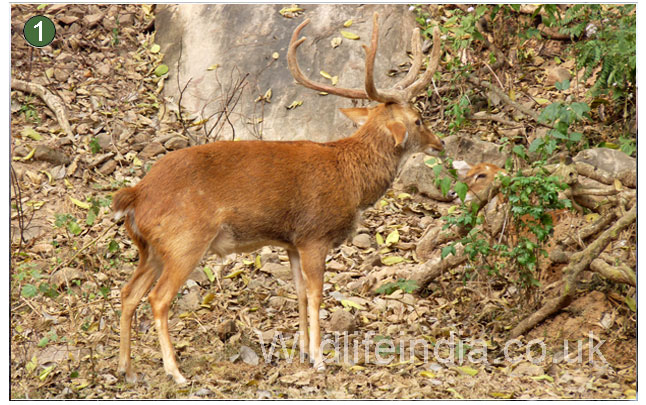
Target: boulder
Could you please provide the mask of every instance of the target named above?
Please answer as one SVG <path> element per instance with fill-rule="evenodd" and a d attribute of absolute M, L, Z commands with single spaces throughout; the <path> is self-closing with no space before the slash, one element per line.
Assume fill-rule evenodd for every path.
<path fill-rule="evenodd" d="M 191 112 L 208 117 L 222 109 L 222 97 L 232 90 L 232 84 L 246 76 L 246 83 L 234 114 L 229 116 L 233 129 L 226 123 L 218 139 L 231 139 L 234 130 L 236 139 L 299 140 L 328 141 L 351 135 L 354 125 L 336 109 L 343 107 L 357 106 L 357 101 L 330 95 L 323 96 L 296 83 L 288 70 L 286 56 L 288 47 L 293 30 L 307 17 L 312 21 L 300 34 L 308 39 L 298 48 L 298 60 L 303 73 L 313 80 L 331 83 L 318 72 L 324 71 L 338 78 L 338 87 L 364 88 L 365 55 L 361 45 L 368 44 L 372 29 L 372 14 L 379 11 L 379 48 L 375 64 L 375 81 L 379 88 L 390 88 L 406 74 L 398 66 L 409 61 L 406 51 L 411 49 L 410 40 L 411 34 L 416 25 L 414 15 L 405 4 L 380 5 L 304 4 L 302 14 L 287 18 L 279 12 L 285 5 L 263 4 L 177 4 L 159 5 L 155 20 L 156 40 L 165 54 L 164 63 L 170 68 L 164 94 L 178 101 L 177 70 L 181 40 L 182 54 L 179 70 L 181 87 L 190 79 L 191 83 L 183 95 L 181 106 Z M 359 35 L 359 40 L 344 39 L 341 30 Z M 270 102 L 254 101 L 260 96 L 264 95 L 270 88 L 271 94 Z M 335 38 L 343 38 L 340 45 L 334 48 L 330 42 Z M 302 105 L 292 109 L 286 109 L 295 101 L 302 101 Z M 344 27 L 344 21 L 352 20 L 351 27 Z M 389 76 L 391 70 L 397 74 Z"/>
<path fill-rule="evenodd" d="M 451 157 L 455 160 L 463 160 L 472 165 L 484 162 L 494 164 L 500 167 L 504 167 L 507 155 L 499 150 L 500 146 L 494 143 L 457 135 L 453 135 L 444 139 L 445 145 L 445 151 L 446 155 Z"/>

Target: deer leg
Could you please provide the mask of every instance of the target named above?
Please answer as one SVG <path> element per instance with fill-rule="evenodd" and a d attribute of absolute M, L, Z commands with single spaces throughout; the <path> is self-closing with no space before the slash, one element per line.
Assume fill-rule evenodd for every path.
<path fill-rule="evenodd" d="M 172 258 L 164 260 L 164 270 L 156 285 L 148 296 L 159 337 L 161 351 L 165 370 L 168 375 L 172 376 L 176 383 L 181 385 L 186 383 L 187 381 L 179 371 L 176 360 L 168 329 L 168 314 L 171 302 L 176 295 L 180 287 L 184 284 L 194 267 L 196 266 L 202 255 L 194 252 L 191 254 L 175 254 Z"/>
<path fill-rule="evenodd" d="M 308 316 L 307 309 L 308 303 L 305 283 L 303 279 L 301 268 L 301 261 L 298 251 L 288 249 L 287 251 L 296 288 L 298 298 L 299 316 L 299 346 L 301 353 L 309 354 Z"/>
<path fill-rule="evenodd" d="M 304 248 L 299 248 L 299 252 L 302 266 L 302 273 L 305 284 L 307 299 L 307 311 L 309 315 L 309 354 L 315 369 L 320 370 L 326 369 L 324 363 L 321 350 L 321 338 L 319 316 L 319 312 L 322 294 L 323 284 L 323 278 L 325 266 L 325 257 L 329 249 L 328 246 L 318 244 Z"/>
<path fill-rule="evenodd" d="M 160 274 L 161 267 L 157 261 L 148 254 L 148 249 L 143 246 L 140 250 L 140 259 L 138 267 L 130 280 L 121 290 L 121 295 L 122 311 L 120 321 L 120 348 L 118 372 L 125 375 L 126 381 L 134 383 L 137 378 L 131 367 L 131 327 L 132 317 L 143 296 L 147 293 L 153 283 Z"/>

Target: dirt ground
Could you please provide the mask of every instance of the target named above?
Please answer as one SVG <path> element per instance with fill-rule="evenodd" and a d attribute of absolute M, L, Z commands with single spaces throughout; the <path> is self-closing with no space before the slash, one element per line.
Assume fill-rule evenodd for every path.
<path fill-rule="evenodd" d="M 571 306 L 514 341 L 508 339 L 509 330 L 540 305 L 545 296 L 558 289 L 562 266 L 544 260 L 539 267 L 539 280 L 548 288 L 542 293 L 523 294 L 505 274 L 493 278 L 485 273 L 466 279 L 467 268 L 458 268 L 439 277 L 424 290 L 409 294 L 400 290 L 388 295 L 357 287 L 371 274 L 387 267 L 379 258 L 392 255 L 404 259 L 392 266 L 404 271 L 418 266 L 414 245 L 431 220 L 445 214 L 450 206 L 423 197 L 391 191 L 363 215 L 358 232 L 370 236 L 369 248 L 345 244 L 328 255 L 321 315 L 325 337 L 334 340 L 333 329 L 354 331 L 325 350 L 329 362 L 325 372 L 315 372 L 293 346 L 299 318 L 286 252 L 268 247 L 252 254 L 224 258 L 208 257 L 199 265 L 172 305 L 169 325 L 180 368 L 190 384 L 180 388 L 165 375 L 149 304 L 142 300 L 133 323 L 133 365 L 142 381 L 130 385 L 116 372 L 119 347 L 120 290 L 137 265 L 137 252 L 122 226 L 112 226 L 109 196 L 128 180 L 142 177 L 146 166 L 156 159 L 148 144 L 181 131 L 180 123 L 162 108 L 162 80 L 153 73 L 163 58 L 154 47 L 154 13 L 148 5 L 50 5 L 39 11 L 36 5 L 12 5 L 12 78 L 43 84 L 65 102 L 76 137 L 67 137 L 41 99 L 19 92 L 11 93 L 12 168 L 20 186 L 21 215 L 12 199 L 10 395 L 12 399 L 59 398 L 250 398 L 271 399 L 318 398 L 544 398 L 634 398 L 636 394 L 636 315 L 624 301 L 630 291 L 586 272 Z M 48 15 L 58 23 L 56 42 L 40 50 L 29 48 L 21 34 L 25 20 L 36 13 Z M 585 220 L 560 221 L 555 232 L 576 232 Z M 387 246 L 378 242 L 396 229 L 400 240 Z M 269 344 L 279 333 L 286 347 L 273 347 Z M 419 342 L 414 357 L 409 355 L 412 341 Z M 139 163 L 123 156 L 138 152 Z M 343 356 L 344 341 L 351 355 Z M 38 145 L 47 148 L 32 154 Z"/>

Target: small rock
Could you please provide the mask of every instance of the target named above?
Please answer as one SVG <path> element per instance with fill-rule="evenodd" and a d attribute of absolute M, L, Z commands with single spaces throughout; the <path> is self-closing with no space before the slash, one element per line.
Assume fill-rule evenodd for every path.
<path fill-rule="evenodd" d="M 69 267 L 65 267 L 55 272 L 55 273 L 50 276 L 50 283 L 58 288 L 66 282 L 70 282 L 75 279 L 84 280 L 86 279 L 85 274 L 78 269 Z"/>
<path fill-rule="evenodd" d="M 83 21 L 84 19 L 85 24 L 90 28 L 94 26 L 103 19 L 104 16 L 103 13 L 98 13 L 96 14 L 88 15 L 84 16 Z"/>
<path fill-rule="evenodd" d="M 179 137 L 173 137 L 164 143 L 165 148 L 169 150 L 176 150 L 185 148 L 189 145 L 188 141 L 183 138 Z"/>
<path fill-rule="evenodd" d="M 356 324 L 354 316 L 350 312 L 343 310 L 339 309 L 332 314 L 330 318 L 329 324 L 329 328 L 331 331 L 344 332 L 352 333 L 356 328 Z"/>
<path fill-rule="evenodd" d="M 270 263 L 267 263 L 261 267 L 261 271 L 268 273 L 275 277 L 279 279 L 286 280 L 291 280 L 292 276 L 291 267 L 276 263 Z"/>
<path fill-rule="evenodd" d="M 155 156 L 166 152 L 165 148 L 158 142 L 152 142 L 147 144 L 139 154 L 139 159 L 148 159 Z"/>
<path fill-rule="evenodd" d="M 269 252 L 265 253 L 261 253 L 261 263 L 264 265 L 268 263 L 275 263 L 280 264 L 280 259 L 278 254 L 274 252 Z"/>
<path fill-rule="evenodd" d="M 548 69 L 547 73 L 547 77 L 545 83 L 550 86 L 555 84 L 556 82 L 560 82 L 571 79 L 571 75 L 567 69 L 560 67 L 553 67 Z"/>
<path fill-rule="evenodd" d="M 100 375 L 100 378 L 104 380 L 105 384 L 110 385 L 112 385 L 118 381 L 118 380 L 114 375 L 107 373 L 108 374 L 104 374 Z"/>
<path fill-rule="evenodd" d="M 54 75 L 55 80 L 61 83 L 66 83 L 70 75 L 70 73 L 68 70 L 64 69 L 55 68 L 53 73 Z"/>
<path fill-rule="evenodd" d="M 67 52 L 62 51 L 56 58 L 55 57 L 56 61 L 66 63 L 74 61 L 75 59 L 73 55 Z"/>
<path fill-rule="evenodd" d="M 250 348 L 247 346 L 242 345 L 240 349 L 240 356 L 243 361 L 247 364 L 255 366 L 259 364 L 259 358 L 257 354 Z"/>
<path fill-rule="evenodd" d="M 109 64 L 105 63 L 100 63 L 96 68 L 96 72 L 100 75 L 106 77 L 111 73 L 111 68 Z"/>
<path fill-rule="evenodd" d="M 544 370 L 541 366 L 528 362 L 523 362 L 518 365 L 512 372 L 511 370 L 510 376 L 539 376 L 545 374 Z"/>
<path fill-rule="evenodd" d="M 45 161 L 57 165 L 68 165 L 71 161 L 69 157 L 64 153 L 44 145 L 38 145 L 35 150 L 34 157 L 35 160 Z"/>
<path fill-rule="evenodd" d="M 278 296 L 273 296 L 269 299 L 268 303 L 270 307 L 275 309 L 279 309 L 283 308 L 291 303 L 293 303 L 294 302 L 284 297 Z"/>
<path fill-rule="evenodd" d="M 120 14 L 118 18 L 119 24 L 124 26 L 131 25 L 133 24 L 134 20 L 133 14 L 131 13 L 128 13 L 124 14 Z"/>
<path fill-rule="evenodd" d="M 372 243 L 370 235 L 364 233 L 356 235 L 353 239 L 351 243 L 355 246 L 359 248 L 365 249 L 370 248 Z"/>
<path fill-rule="evenodd" d="M 117 167 L 117 162 L 114 160 L 109 160 L 101 166 L 98 170 L 102 175 L 106 176 L 114 172 Z"/>
<path fill-rule="evenodd" d="M 237 328 L 235 322 L 230 319 L 226 320 L 216 327 L 216 333 L 222 342 L 225 342 L 226 340 L 237 332 Z"/>
<path fill-rule="evenodd" d="M 104 150 L 108 149 L 111 145 L 112 143 L 112 139 L 110 134 L 103 132 L 96 136 L 96 140 L 99 146 Z"/>
<path fill-rule="evenodd" d="M 194 395 L 200 397 L 204 397 L 212 395 L 213 393 L 210 389 L 206 388 L 201 388 L 195 392 Z"/>
<path fill-rule="evenodd" d="M 68 25 L 70 25 L 75 22 L 79 20 L 79 17 L 68 15 L 60 15 L 62 16 L 57 16 L 57 20 L 63 24 Z"/>
<path fill-rule="evenodd" d="M 32 247 L 31 250 L 32 252 L 36 253 L 49 254 L 53 252 L 54 251 L 54 247 L 49 243 L 40 243 L 42 244 L 37 244 Z"/>
<path fill-rule="evenodd" d="M 201 300 L 200 295 L 198 290 L 191 290 L 189 293 L 183 296 L 178 300 L 177 305 L 180 311 L 187 312 L 196 310 L 200 308 Z"/>
<path fill-rule="evenodd" d="M 332 260 L 326 264 L 326 268 L 329 270 L 337 272 L 346 269 L 346 266 L 335 260 Z"/>
<path fill-rule="evenodd" d="M 189 275 L 188 279 L 196 282 L 201 285 L 204 284 L 208 283 L 208 278 L 201 267 L 198 267 L 193 270 L 193 272 Z"/>

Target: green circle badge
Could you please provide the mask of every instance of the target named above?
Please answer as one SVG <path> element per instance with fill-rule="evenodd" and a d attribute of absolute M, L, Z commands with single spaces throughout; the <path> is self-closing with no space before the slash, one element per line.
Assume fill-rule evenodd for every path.
<path fill-rule="evenodd" d="M 50 19 L 44 16 L 38 15 L 29 19 L 25 24 L 23 30 L 24 37 L 29 44 L 35 47 L 43 47 L 49 45 L 54 39 L 56 32 L 54 24 Z"/>

